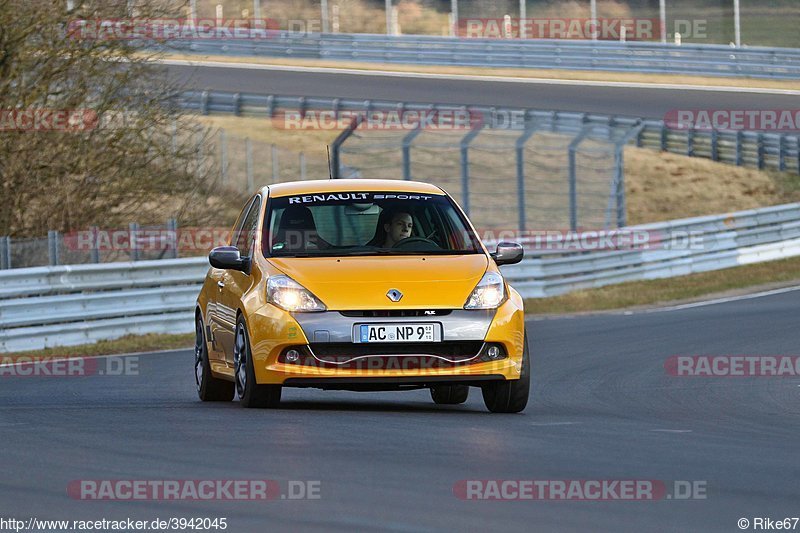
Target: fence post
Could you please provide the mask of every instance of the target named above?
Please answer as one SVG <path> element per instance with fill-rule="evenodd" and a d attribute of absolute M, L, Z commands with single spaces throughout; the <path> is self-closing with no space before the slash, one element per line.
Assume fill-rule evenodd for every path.
<path fill-rule="evenodd" d="M 527 218 L 526 211 L 526 199 L 525 176 L 525 154 L 524 149 L 527 142 L 533 135 L 536 131 L 536 127 L 532 125 L 533 121 L 526 121 L 526 128 L 522 135 L 516 141 L 516 161 L 517 183 L 518 209 L 518 230 L 523 233 L 526 229 L 526 222 Z"/>
<path fill-rule="evenodd" d="M 56 230 L 48 230 L 48 250 L 49 262 L 50 266 L 55 266 L 59 265 L 59 232 Z"/>
<path fill-rule="evenodd" d="M 300 176 L 301 181 L 305 181 L 307 176 L 306 175 L 306 158 L 305 153 L 301 151 L 299 154 Z"/>
<path fill-rule="evenodd" d="M 138 241 L 137 236 L 139 229 L 139 224 L 135 222 L 129 224 L 129 241 L 130 255 L 131 261 L 139 261 L 139 256 Z"/>
<path fill-rule="evenodd" d="M 762 133 L 759 133 L 757 137 L 757 165 L 758 169 L 764 169 L 764 137 Z"/>
<path fill-rule="evenodd" d="M 278 150 L 276 145 L 272 143 L 271 148 L 271 152 L 272 174 L 272 183 L 278 183 L 279 179 L 279 169 Z"/>
<path fill-rule="evenodd" d="M 97 226 L 91 226 L 90 230 L 92 234 L 92 240 L 91 257 L 92 263 L 96 264 L 100 262 L 98 237 L 99 229 Z"/>
<path fill-rule="evenodd" d="M 176 218 L 170 218 L 167 222 L 167 227 L 169 238 L 169 249 L 170 253 L 169 255 L 173 258 L 178 258 L 178 226 Z"/>
<path fill-rule="evenodd" d="M 460 143 L 462 192 L 462 207 L 466 215 L 469 215 L 470 207 L 469 159 L 468 154 L 469 144 L 482 130 L 484 126 L 483 121 L 463 137 Z"/>
<path fill-rule="evenodd" d="M 570 231 L 577 231 L 578 222 L 577 215 L 577 168 L 576 154 L 578 146 L 591 131 L 591 127 L 584 126 L 581 131 L 570 143 L 568 148 L 569 164 L 569 179 Z"/>
<path fill-rule="evenodd" d="M 221 182 L 223 185 L 227 184 L 227 145 L 225 133 L 225 129 L 220 129 L 219 131 L 220 153 L 221 151 Z"/>
<path fill-rule="evenodd" d="M 660 138 L 661 150 L 663 152 L 667 151 L 668 145 L 668 130 L 665 124 L 662 121 L 661 126 Z"/>
<path fill-rule="evenodd" d="M 692 157 L 694 156 L 694 147 L 695 129 L 691 127 L 687 132 L 687 156 Z"/>
<path fill-rule="evenodd" d="M 246 157 L 246 168 L 247 190 L 248 195 L 254 191 L 254 174 L 253 161 L 252 142 L 249 137 L 245 139 Z"/>
<path fill-rule="evenodd" d="M 422 131 L 420 123 L 413 130 L 403 137 L 402 143 L 403 173 L 403 179 L 409 182 L 412 178 L 411 169 L 411 146 L 414 140 Z"/>

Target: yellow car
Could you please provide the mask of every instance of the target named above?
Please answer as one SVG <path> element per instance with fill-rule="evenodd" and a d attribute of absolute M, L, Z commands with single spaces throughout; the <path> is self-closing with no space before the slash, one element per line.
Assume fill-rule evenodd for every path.
<path fill-rule="evenodd" d="M 436 404 L 457 404 L 466 402 L 470 386 L 481 387 L 485 404 L 491 412 L 520 412 L 527 406 L 530 384 L 530 366 L 522 299 L 502 278 L 498 265 L 518 263 L 524 254 L 520 244 L 501 243 L 489 254 L 462 210 L 442 189 L 429 184 L 407 181 L 354 179 L 284 183 L 263 188 L 248 201 L 234 227 L 230 245 L 213 249 L 208 257 L 211 265 L 196 303 L 195 375 L 199 398 L 204 401 L 231 401 L 236 393 L 244 407 L 277 407 L 284 387 L 377 391 L 429 388 Z"/>

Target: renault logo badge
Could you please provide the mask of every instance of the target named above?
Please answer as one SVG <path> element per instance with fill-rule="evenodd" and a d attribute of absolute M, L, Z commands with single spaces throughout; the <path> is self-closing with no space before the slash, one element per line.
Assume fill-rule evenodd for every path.
<path fill-rule="evenodd" d="M 387 292 L 387 297 L 393 302 L 399 302 L 403 295 L 399 290 L 395 289 L 392 289 Z"/>

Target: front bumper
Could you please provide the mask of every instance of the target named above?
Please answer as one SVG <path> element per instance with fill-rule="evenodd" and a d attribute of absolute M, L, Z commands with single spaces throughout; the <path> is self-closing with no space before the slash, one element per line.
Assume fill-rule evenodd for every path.
<path fill-rule="evenodd" d="M 353 316 L 359 313 L 332 311 L 291 315 L 271 305 L 265 305 L 250 317 L 249 324 L 256 381 L 261 384 L 279 384 L 287 386 L 352 389 L 357 390 L 383 390 L 388 388 L 423 387 L 443 382 L 477 384 L 482 380 L 519 379 L 524 339 L 524 318 L 521 298 L 511 297 L 496 310 L 466 310 L 436 311 L 436 315 L 398 316 Z M 385 349 L 378 344 L 367 345 L 380 353 L 363 353 L 367 346 L 352 343 L 355 325 L 375 322 L 407 323 L 434 322 L 442 325 L 442 342 L 405 348 L 402 353 L 393 353 L 390 345 Z M 499 346 L 506 357 L 496 360 L 488 360 L 482 356 L 489 345 Z M 304 357 L 300 362 L 286 362 L 286 351 L 297 347 Z"/>

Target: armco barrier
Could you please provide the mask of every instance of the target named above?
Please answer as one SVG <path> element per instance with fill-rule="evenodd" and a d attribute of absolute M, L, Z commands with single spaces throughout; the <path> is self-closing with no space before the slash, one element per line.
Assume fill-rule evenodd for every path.
<path fill-rule="evenodd" d="M 193 329 L 192 309 L 208 266 L 206 257 L 186 259 L 49 267 L 0 271 L 0 352 L 19 351 L 54 346 L 67 346 L 120 337 L 127 334 L 162 333 L 190 333 Z M 578 251 L 540 250 L 529 246 L 522 263 L 502 268 L 506 278 L 525 298 L 540 298 L 582 289 L 629 281 L 671 277 L 758 262 L 800 256 L 800 203 L 629 227 L 625 231 L 649 235 L 649 248 L 605 251 Z M 674 246 L 673 239 L 693 235 L 701 245 L 694 247 Z"/>
<path fill-rule="evenodd" d="M 462 39 L 432 36 L 392 36 L 369 34 L 301 34 L 282 31 L 270 33 L 270 37 L 234 40 L 212 40 L 172 41 L 168 48 L 204 54 L 247 56 L 258 56 L 433 65 L 578 70 L 595 70 L 716 76 L 734 76 L 785 79 L 800 79 L 800 50 L 787 48 L 746 47 L 742 48 L 709 44 L 688 44 L 680 45 L 645 42 L 533 39 Z"/>

